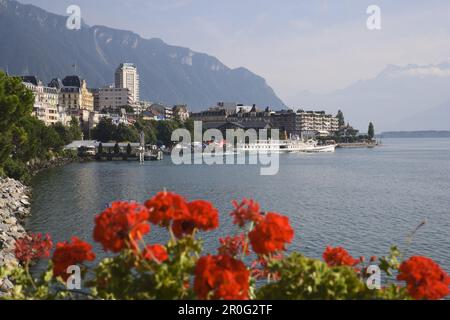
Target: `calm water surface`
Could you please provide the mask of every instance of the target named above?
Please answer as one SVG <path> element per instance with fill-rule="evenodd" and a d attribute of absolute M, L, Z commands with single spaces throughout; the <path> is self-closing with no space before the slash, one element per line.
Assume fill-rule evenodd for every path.
<path fill-rule="evenodd" d="M 217 232 L 206 234 L 206 248 L 211 251 L 216 245 L 218 236 L 235 232 L 228 214 L 232 207 L 230 201 L 244 197 L 257 199 L 265 211 L 275 211 L 288 215 L 296 232 L 295 240 L 289 249 L 299 251 L 311 257 L 320 257 L 326 245 L 345 246 L 353 256 L 385 255 L 391 245 L 398 244 L 407 255 L 418 254 L 430 256 L 450 272 L 450 139 L 385 139 L 383 147 L 372 149 L 357 149 L 339 150 L 334 154 L 315 154 L 311 155 L 293 154 L 280 155 L 280 173 L 275 176 L 260 176 L 258 166 L 174 166 L 168 157 L 163 162 L 148 162 L 142 167 L 138 163 L 114 162 L 73 164 L 43 172 L 34 179 L 33 190 L 32 216 L 28 222 L 30 231 L 50 233 L 56 241 L 68 240 L 72 235 L 91 241 L 94 216 L 99 213 L 113 200 L 129 200 L 144 201 L 164 188 L 180 193 L 191 200 L 204 199 L 212 201 L 221 212 L 221 228 Z M 147 242 L 166 240 L 166 233 L 154 227 Z M 407 239 L 409 234 L 425 219 L 428 223 L 418 231 L 409 245 Z"/>

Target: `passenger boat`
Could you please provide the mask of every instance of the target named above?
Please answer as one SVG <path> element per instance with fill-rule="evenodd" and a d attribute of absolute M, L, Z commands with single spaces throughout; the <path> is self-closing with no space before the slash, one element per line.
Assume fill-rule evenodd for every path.
<path fill-rule="evenodd" d="M 298 153 L 302 152 L 311 153 L 318 153 L 335 152 L 336 145 L 327 145 L 319 146 L 316 141 L 311 139 L 307 141 L 297 140 L 284 140 L 280 141 L 270 140 L 260 140 L 255 143 L 245 144 L 238 147 L 238 151 L 253 152 L 260 152 L 283 153 Z"/>

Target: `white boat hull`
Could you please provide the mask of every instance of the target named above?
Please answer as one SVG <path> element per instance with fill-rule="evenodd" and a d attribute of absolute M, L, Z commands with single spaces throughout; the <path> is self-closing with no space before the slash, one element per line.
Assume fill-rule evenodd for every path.
<path fill-rule="evenodd" d="M 328 145 L 326 146 L 317 146 L 315 147 L 311 150 L 306 151 L 306 152 L 315 153 L 331 153 L 335 152 L 336 146 L 337 145 Z"/>
<path fill-rule="evenodd" d="M 304 141 L 286 141 L 278 142 L 264 141 L 258 143 L 247 145 L 242 146 L 237 149 L 239 151 L 249 152 L 280 153 L 330 153 L 335 152 L 336 145 L 332 145 L 318 146 L 315 141 L 302 142 Z"/>

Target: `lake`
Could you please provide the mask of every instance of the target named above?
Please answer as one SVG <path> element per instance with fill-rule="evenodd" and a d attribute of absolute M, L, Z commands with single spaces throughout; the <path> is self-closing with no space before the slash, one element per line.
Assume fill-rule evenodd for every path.
<path fill-rule="evenodd" d="M 344 246 L 355 257 L 387 254 L 391 245 L 398 245 L 406 255 L 425 255 L 434 259 L 450 273 L 450 139 L 385 139 L 382 146 L 374 149 L 339 149 L 333 154 L 280 154 L 280 170 L 276 176 L 261 176 L 259 166 L 239 165 L 183 165 L 179 166 L 173 165 L 169 157 L 159 162 L 147 162 L 141 166 L 136 162 L 102 162 L 76 163 L 42 172 L 33 181 L 32 216 L 27 223 L 28 229 L 33 232 L 51 233 L 55 241 L 68 240 L 73 235 L 92 242 L 93 218 L 114 200 L 134 200 L 143 202 L 165 188 L 183 195 L 190 200 L 201 199 L 212 201 L 221 213 L 221 228 L 216 232 L 205 234 L 205 247 L 212 252 L 217 245 L 219 236 L 236 232 L 229 215 L 232 208 L 231 201 L 245 197 L 257 200 L 265 211 L 275 211 L 289 216 L 291 223 L 295 230 L 295 239 L 289 249 L 299 251 L 308 256 L 319 258 L 327 245 Z M 166 232 L 154 227 L 146 242 L 159 242 L 167 239 Z M 408 241 L 409 235 L 419 224 L 426 220 L 426 224 L 415 233 L 412 241 Z M 96 244 L 95 250 L 101 253 L 101 248 Z"/>

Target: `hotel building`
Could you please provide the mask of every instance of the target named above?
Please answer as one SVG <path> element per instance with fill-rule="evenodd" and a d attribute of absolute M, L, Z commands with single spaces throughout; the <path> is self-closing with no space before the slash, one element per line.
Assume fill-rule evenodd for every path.
<path fill-rule="evenodd" d="M 49 86 L 59 90 L 59 105 L 61 116 L 61 122 L 66 125 L 70 121 L 72 117 L 81 117 L 81 111 L 85 110 L 90 112 L 94 112 L 94 96 L 87 87 L 86 81 L 77 76 L 67 76 L 62 81 L 58 79 L 54 79 L 50 82 Z"/>
<path fill-rule="evenodd" d="M 131 96 L 133 102 L 138 103 L 140 100 L 140 83 L 139 76 L 136 65 L 129 63 L 122 63 L 117 69 L 115 73 L 115 88 L 124 88 L 129 89 Z"/>
<path fill-rule="evenodd" d="M 34 76 L 26 76 L 22 78 L 23 84 L 32 91 L 35 97 L 35 101 L 33 106 L 33 110 L 32 114 L 42 121 L 47 125 L 55 124 L 60 121 L 60 117 L 58 109 L 58 101 L 59 97 L 57 89 L 50 87 L 44 86 L 43 83 Z"/>
<path fill-rule="evenodd" d="M 122 88 L 106 87 L 108 88 L 93 89 L 94 99 L 94 110 L 98 112 L 102 112 L 104 110 L 118 112 L 122 108 L 127 106 L 131 106 L 134 104 L 130 90 L 126 88 Z"/>

